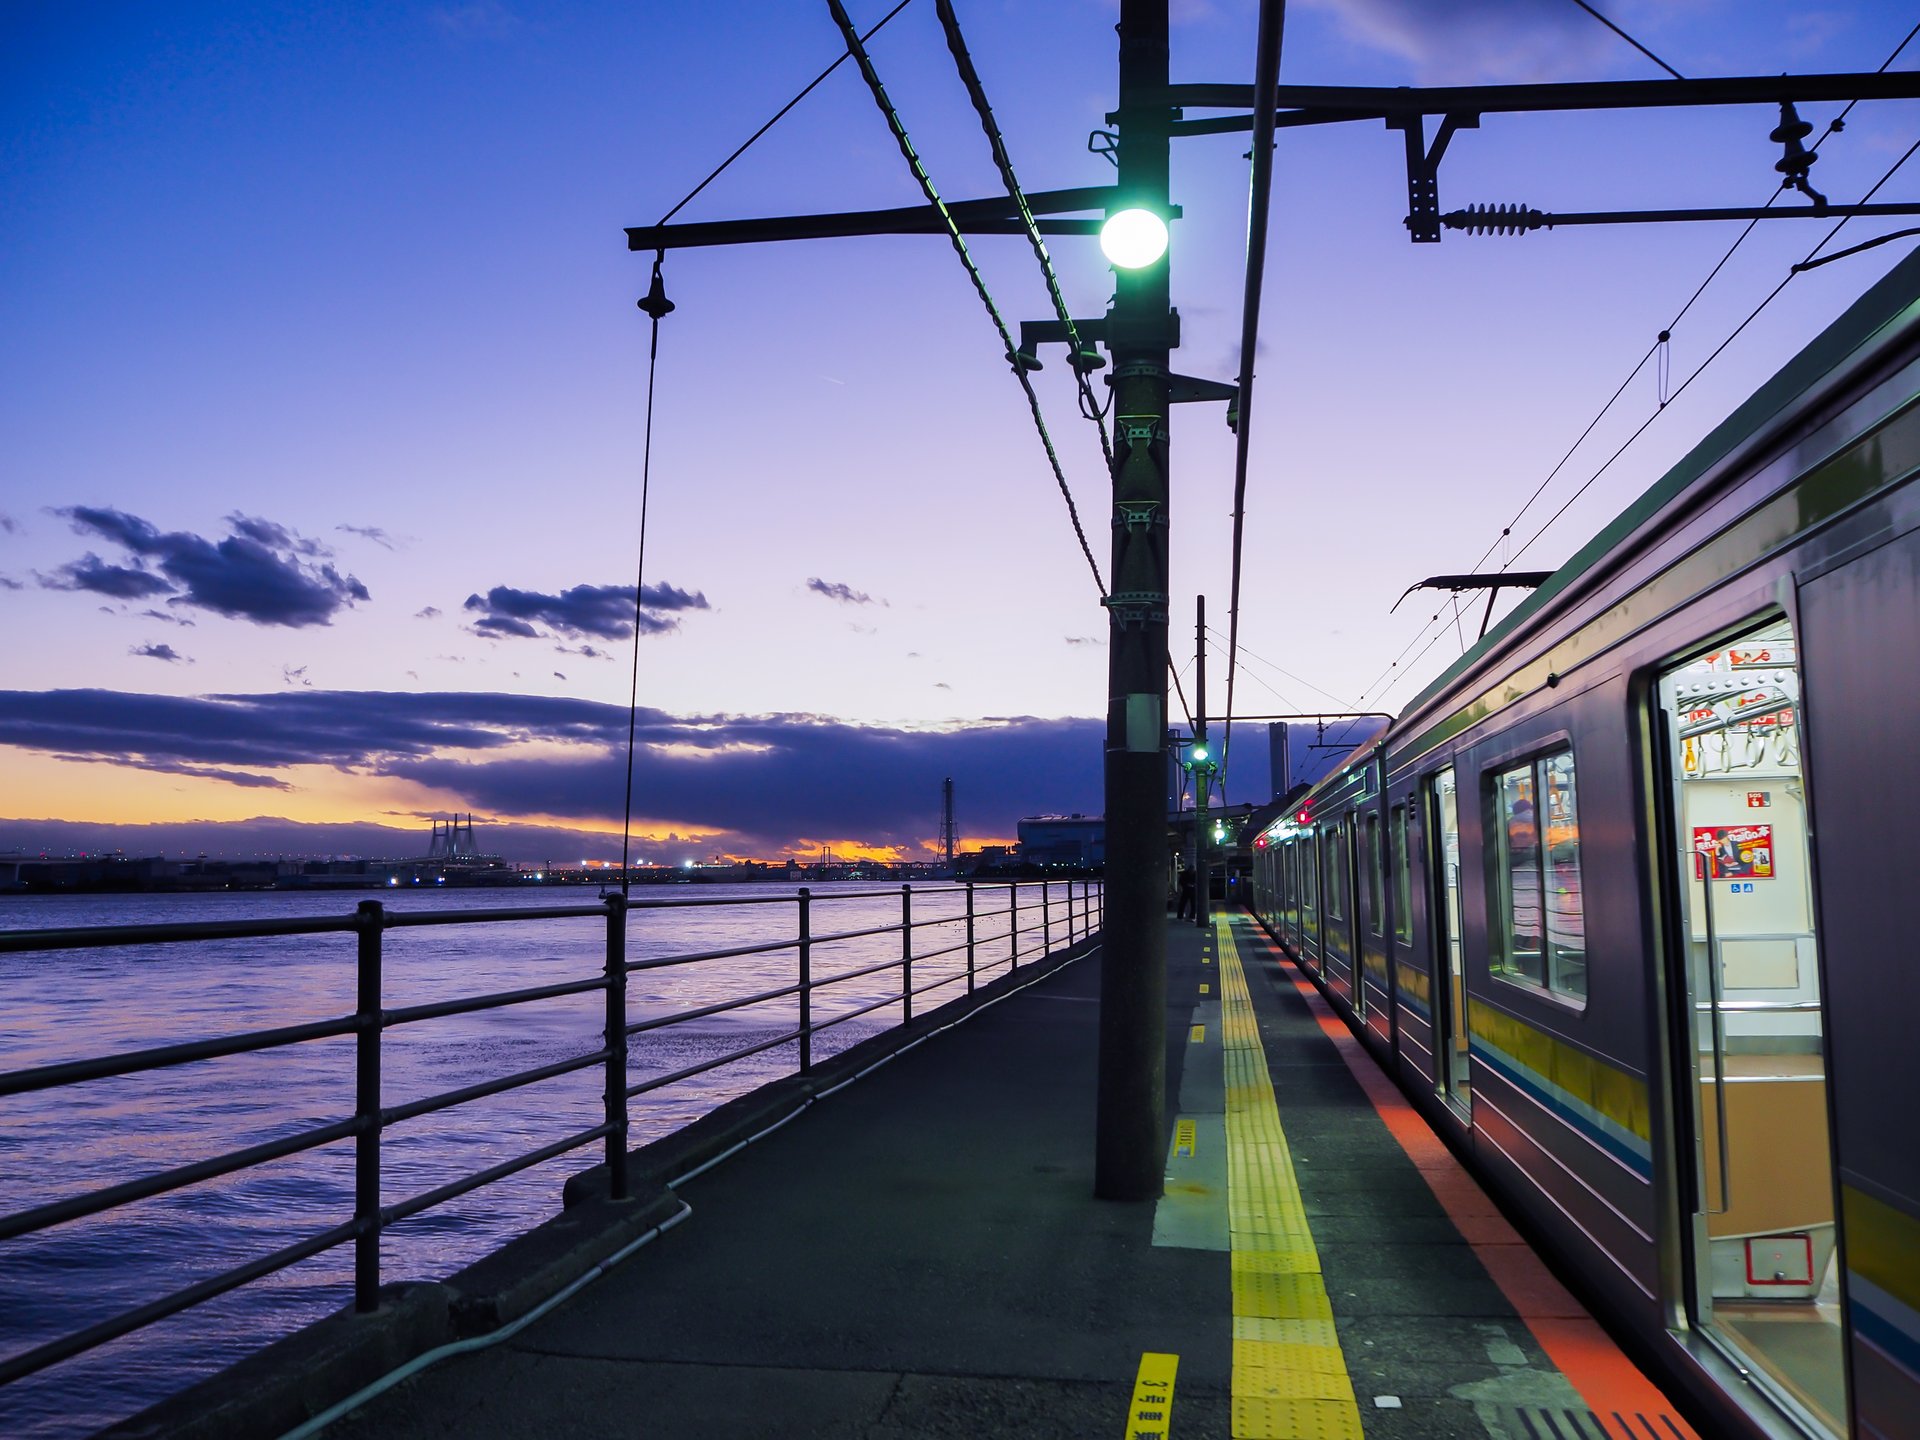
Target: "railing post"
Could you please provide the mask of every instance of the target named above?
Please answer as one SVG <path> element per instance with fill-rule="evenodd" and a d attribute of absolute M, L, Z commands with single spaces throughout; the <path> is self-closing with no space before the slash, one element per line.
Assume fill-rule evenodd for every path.
<path fill-rule="evenodd" d="M 811 922 L 810 918 L 811 896 L 810 887 L 802 886 L 798 892 L 799 1020 L 799 1069 L 803 1075 L 811 1070 Z"/>
<path fill-rule="evenodd" d="M 903 1001 L 903 1025 L 912 1021 L 912 979 L 911 886 L 903 884 L 901 888 Z"/>
<path fill-rule="evenodd" d="M 617 892 L 604 896 L 607 913 L 605 964 L 605 1029 L 608 1054 L 605 1072 L 604 1112 L 609 1131 L 605 1139 L 605 1156 L 609 1174 L 609 1195 L 614 1201 L 627 1199 L 630 1191 L 628 1152 L 629 1113 L 627 1091 L 628 1067 L 626 935 L 627 897 Z"/>
<path fill-rule="evenodd" d="M 381 1201 L 381 1069 L 384 907 L 380 901 L 361 901 L 357 908 L 356 1112 L 355 1177 L 355 1310 L 367 1314 L 377 1309 L 380 1281 Z"/>
<path fill-rule="evenodd" d="M 965 887 L 966 907 L 965 911 L 966 939 L 967 992 L 972 995 L 975 985 L 975 899 L 973 882 L 967 881 Z"/>
<path fill-rule="evenodd" d="M 1019 923 L 1018 882 L 1010 882 L 1009 934 L 1010 944 L 1009 969 L 1010 973 L 1017 968 L 1019 956 L 1018 931 Z"/>
<path fill-rule="evenodd" d="M 1043 880 L 1042 910 L 1043 914 L 1043 936 L 1042 955 L 1051 954 L 1050 888 L 1051 880 Z"/>
<path fill-rule="evenodd" d="M 1069 949 L 1076 943 L 1078 938 L 1075 902 L 1075 889 L 1076 881 L 1068 879 L 1066 892 L 1068 943 Z"/>

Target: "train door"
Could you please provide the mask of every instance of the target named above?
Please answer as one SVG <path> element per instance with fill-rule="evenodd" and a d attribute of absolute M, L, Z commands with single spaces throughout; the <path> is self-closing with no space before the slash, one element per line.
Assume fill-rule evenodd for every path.
<path fill-rule="evenodd" d="M 1675 1064 L 1694 1142 L 1681 1144 L 1693 1322 L 1759 1378 L 1777 1402 L 1832 1434 L 1846 1431 L 1845 1337 L 1838 1284 L 1834 1154 L 1828 1119 L 1825 1004 L 1821 982 L 1805 789 L 1800 758 L 1800 685 L 1795 636 L 1782 617 L 1748 631 L 1723 647 L 1672 666 L 1659 678 L 1660 725 L 1671 782 L 1665 799 L 1666 853 L 1679 903 L 1671 949 L 1683 1020 L 1672 1033 L 1686 1037 Z"/>
<path fill-rule="evenodd" d="M 1433 880 L 1434 1017 L 1437 1042 L 1435 1052 L 1438 1085 L 1441 1094 L 1464 1116 L 1470 1113 L 1471 1091 L 1461 909 L 1460 847 L 1455 773 L 1451 765 L 1426 780 L 1430 870 Z"/>

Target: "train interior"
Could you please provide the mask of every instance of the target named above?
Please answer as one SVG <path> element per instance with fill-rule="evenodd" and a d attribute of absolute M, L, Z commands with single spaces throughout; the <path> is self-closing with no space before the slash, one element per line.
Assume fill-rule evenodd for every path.
<path fill-rule="evenodd" d="M 1692 1105 L 1689 1199 L 1693 1321 L 1771 1389 L 1836 1434 L 1846 1429 L 1846 1370 L 1838 1287 L 1834 1154 L 1829 1128 L 1824 1055 L 1825 1014 L 1820 982 L 1806 792 L 1801 770 L 1798 659 L 1791 623 L 1778 617 L 1664 671 L 1659 684 L 1660 721 L 1672 783 L 1666 805 L 1681 908 L 1682 963 L 1678 989 L 1691 1017 L 1691 1043 L 1677 1065 Z"/>

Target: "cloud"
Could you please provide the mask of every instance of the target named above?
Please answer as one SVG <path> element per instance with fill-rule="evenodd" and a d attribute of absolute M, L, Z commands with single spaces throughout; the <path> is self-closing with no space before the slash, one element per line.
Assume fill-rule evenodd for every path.
<path fill-rule="evenodd" d="M 307 677 L 308 666 L 300 666 L 282 665 L 282 676 L 284 684 L 311 687 L 313 683 Z"/>
<path fill-rule="evenodd" d="M 567 676 L 563 673 L 558 671 L 552 671 L 553 677 L 564 682 L 567 680 Z"/>
<path fill-rule="evenodd" d="M 174 586 L 167 581 L 140 568 L 115 566 L 89 551 L 81 559 L 71 562 L 49 575 L 38 577 L 43 588 L 91 592 L 119 599 L 143 599 L 174 592 Z"/>
<path fill-rule="evenodd" d="M 143 617 L 183 627 L 196 628 L 196 622 L 188 618 L 152 608 L 148 608 L 140 612 Z"/>
<path fill-rule="evenodd" d="M 578 646 L 570 646 L 563 644 L 557 644 L 553 647 L 556 653 L 576 655 L 587 658 L 612 660 L 614 656 L 589 644 L 582 644 Z"/>
<path fill-rule="evenodd" d="M 133 757 L 117 759 L 87 754 L 60 754 L 56 758 L 77 763 L 125 764 L 139 770 L 215 781 L 247 788 L 265 788 L 292 792 L 296 787 L 273 776 L 218 767 Z"/>
<path fill-rule="evenodd" d="M 342 523 L 334 527 L 337 532 L 355 535 L 368 540 L 390 551 L 397 549 L 397 541 L 380 527 L 350 525 Z"/>
<path fill-rule="evenodd" d="M 634 634 L 635 593 L 632 587 L 582 584 L 553 595 L 501 586 L 468 597 L 463 609 L 481 614 L 470 628 L 486 637 L 551 638 L 549 631 L 575 638 L 627 639 Z M 641 632 L 655 635 L 678 627 L 672 612 L 711 609 L 705 595 L 664 583 L 642 587 L 638 616 Z"/>
<path fill-rule="evenodd" d="M 461 807 L 503 815 L 541 815 L 591 828 L 617 826 L 623 809 L 627 708 L 573 697 L 471 692 L 349 692 L 292 688 L 276 692 L 185 697 L 98 690 L 0 691 L 0 744 L 98 762 L 259 772 L 306 764 L 414 782 L 458 798 Z M 965 821 L 980 834 L 1009 835 L 1022 814 L 1099 810 L 1105 724 L 1095 719 L 992 718 L 937 731 L 858 725 L 810 714 L 676 716 L 644 708 L 636 714 L 634 810 L 650 826 L 727 834 L 741 852 L 777 854 L 809 837 L 860 837 L 873 844 L 916 844 L 937 831 L 940 780 L 955 776 Z"/>
<path fill-rule="evenodd" d="M 826 581 L 818 577 L 810 577 L 806 586 L 808 591 L 845 604 L 860 605 L 886 604 L 885 600 L 877 600 L 867 593 L 855 590 L 843 583 Z"/>
<path fill-rule="evenodd" d="M 25 589 L 24 583 L 5 575 L 0 575 L 0 589 L 15 591 Z"/>
<path fill-rule="evenodd" d="M 1106 642 L 1103 637 L 1093 636 L 1066 636 L 1065 643 L 1070 646 L 1075 647 L 1103 646 Z"/>
<path fill-rule="evenodd" d="M 170 604 L 199 608 L 262 625 L 297 627 L 328 624 L 339 609 L 370 598 L 365 585 L 331 565 L 328 548 L 272 521 L 236 513 L 225 518 L 232 533 L 217 542 L 186 532 L 162 532 L 144 519 L 111 508 L 78 506 L 55 510 L 79 533 L 100 536 L 130 553 L 132 566 L 108 564 L 91 553 L 41 580 L 47 588 L 87 590 L 121 599 L 140 599 L 168 595 Z"/>
<path fill-rule="evenodd" d="M 0 533 L 14 534 L 19 533 L 21 528 L 19 523 L 14 517 L 0 511 Z"/>
<path fill-rule="evenodd" d="M 430 619 L 439 617 L 443 613 L 437 606 L 427 605 L 415 613 L 415 618 Z"/>
<path fill-rule="evenodd" d="M 161 643 L 130 647 L 129 653 L 136 656 L 145 657 L 175 663 L 192 663 L 191 659 L 180 654 L 168 644 Z"/>
<path fill-rule="evenodd" d="M 1348 39 L 1407 61 L 1417 82 L 1425 84 L 1542 81 L 1576 76 L 1587 78 L 1621 61 L 1650 64 L 1576 5 L 1527 0 L 1480 0 L 1470 7 L 1455 0 L 1305 0 L 1310 7 L 1334 12 Z M 1610 10 L 1612 17 L 1633 32 L 1633 19 Z M 1652 20 L 1657 12 L 1649 10 L 1643 18 Z"/>

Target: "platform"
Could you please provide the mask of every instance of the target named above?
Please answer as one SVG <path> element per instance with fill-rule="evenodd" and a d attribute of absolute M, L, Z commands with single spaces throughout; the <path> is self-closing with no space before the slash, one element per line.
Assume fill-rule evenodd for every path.
<path fill-rule="evenodd" d="M 1169 921 L 1168 1189 L 1161 1201 L 1123 1205 L 1091 1199 L 1099 954 L 1021 990 L 839 1093 L 680 1189 L 691 1217 L 509 1341 L 428 1368 L 328 1428 L 337 1438 L 557 1434 L 699 1437 L 1232 1437 L 1599 1437 L 1686 1440 L 1692 1433 L 1538 1261 L 1327 1008 L 1250 922 L 1237 916 L 1205 930 Z"/>

